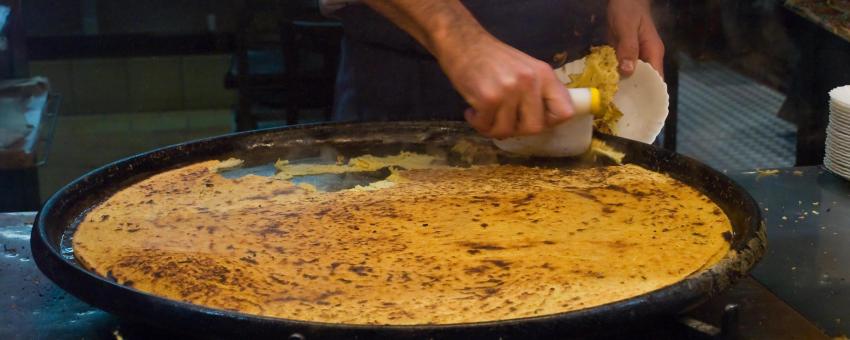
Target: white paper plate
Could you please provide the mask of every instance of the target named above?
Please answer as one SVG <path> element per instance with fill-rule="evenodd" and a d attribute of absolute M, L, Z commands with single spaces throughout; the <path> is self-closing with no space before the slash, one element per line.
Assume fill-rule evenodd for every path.
<path fill-rule="evenodd" d="M 829 145 L 829 144 L 825 146 L 826 155 L 834 161 L 837 161 L 845 164 L 850 165 L 850 154 L 845 150 L 838 147 L 834 145 Z"/>
<path fill-rule="evenodd" d="M 841 128 L 846 128 L 850 132 L 850 113 L 846 114 L 842 114 L 834 110 L 830 110 L 829 120 L 830 124 L 836 125 Z"/>
<path fill-rule="evenodd" d="M 658 73 L 649 64 L 642 61 L 637 61 L 635 71 L 631 76 L 621 78 L 618 91 L 614 98 L 615 105 L 622 111 L 623 115 L 616 126 L 616 135 L 622 137 L 646 143 L 652 143 L 661 131 L 669 111 L 669 97 L 667 85 Z M 556 75 L 563 83 L 570 83 L 569 75 L 583 72 L 585 65 L 584 58 L 567 64 L 555 70 Z"/>
<path fill-rule="evenodd" d="M 837 173 L 841 173 L 842 175 L 846 174 L 850 174 L 850 170 L 846 170 L 846 169 L 838 165 L 829 159 L 825 159 L 824 162 L 824 166 L 830 170 Z"/>
<path fill-rule="evenodd" d="M 825 167 L 829 170 L 836 174 L 841 176 L 847 179 L 850 179 L 850 169 L 842 167 L 833 163 L 827 159 L 825 159 L 824 164 Z"/>
<path fill-rule="evenodd" d="M 833 131 L 838 134 L 845 135 L 850 135 L 850 130 L 845 126 L 839 123 L 830 122 L 827 126 L 827 131 Z"/>
<path fill-rule="evenodd" d="M 825 152 L 826 153 L 824 161 L 826 162 L 828 160 L 835 164 L 839 165 L 846 168 L 850 169 L 850 158 L 848 158 L 847 153 L 841 151 L 837 151 L 833 148 L 827 145 Z"/>
<path fill-rule="evenodd" d="M 831 117 L 828 126 L 830 126 L 837 131 L 850 131 L 850 122 L 845 122 L 843 121 L 839 118 Z"/>
<path fill-rule="evenodd" d="M 833 116 L 844 119 L 850 119 L 850 109 L 845 109 L 837 107 L 835 104 L 830 104 L 830 115 Z"/>
<path fill-rule="evenodd" d="M 838 126 L 831 124 L 827 126 L 827 133 L 831 133 L 837 139 L 843 142 L 846 141 L 850 142 L 850 130 L 843 129 Z"/>
<path fill-rule="evenodd" d="M 850 173 L 850 166 L 843 162 L 834 160 L 835 159 L 829 158 L 825 158 L 824 161 L 824 165 L 828 165 L 829 168 L 832 169 L 843 172 Z"/>
<path fill-rule="evenodd" d="M 846 114 L 850 113 L 850 107 L 846 106 L 839 102 L 834 100 L 830 100 L 829 102 L 830 108 L 840 111 Z"/>
<path fill-rule="evenodd" d="M 832 116 L 836 116 L 840 118 L 843 118 L 850 119 L 850 108 L 844 108 L 835 103 L 830 103 L 829 107 L 830 109 L 830 115 Z"/>
<path fill-rule="evenodd" d="M 850 109 L 850 84 L 845 86 L 837 87 L 829 92 L 830 102 L 835 104 L 840 107 Z"/>
<path fill-rule="evenodd" d="M 837 142 L 835 139 L 829 138 L 831 139 L 826 142 L 826 147 L 830 148 L 835 151 L 844 154 L 848 156 L 846 157 L 850 157 L 850 144 L 846 143 Z"/>
<path fill-rule="evenodd" d="M 848 152 L 848 147 L 839 145 L 834 143 L 828 143 L 825 145 L 826 153 L 830 153 L 830 157 L 837 160 L 850 160 L 850 152 Z"/>
<path fill-rule="evenodd" d="M 842 146 L 832 143 L 827 143 L 826 147 L 825 145 L 826 152 L 830 158 L 840 161 L 850 163 L 850 152 L 848 152 L 848 147 Z"/>
<path fill-rule="evenodd" d="M 825 163 L 830 162 L 832 168 L 839 169 L 844 169 L 850 171 L 850 164 L 844 161 L 834 159 L 834 158 L 830 157 L 824 159 L 824 165 Z"/>
<path fill-rule="evenodd" d="M 830 100 L 830 109 L 833 110 L 838 111 L 844 115 L 845 116 L 847 116 L 850 112 L 850 107 L 844 105 L 833 100 Z"/>
<path fill-rule="evenodd" d="M 850 133 L 850 123 L 844 122 L 843 118 L 839 118 L 834 116 L 830 118 L 828 126 L 829 127 L 830 127 L 837 131 L 842 131 L 842 132 L 846 131 L 846 133 Z"/>

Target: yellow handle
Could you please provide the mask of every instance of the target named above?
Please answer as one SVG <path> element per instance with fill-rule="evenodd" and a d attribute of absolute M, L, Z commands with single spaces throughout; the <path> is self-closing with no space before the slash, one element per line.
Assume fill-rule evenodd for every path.
<path fill-rule="evenodd" d="M 602 110 L 601 105 L 601 96 L 599 90 L 596 88 L 590 88 L 591 94 L 591 112 L 592 114 L 596 114 L 600 112 Z"/>
<path fill-rule="evenodd" d="M 599 90 L 596 88 L 569 88 L 568 90 L 571 96 L 576 115 L 595 114 L 601 111 L 601 99 Z"/>

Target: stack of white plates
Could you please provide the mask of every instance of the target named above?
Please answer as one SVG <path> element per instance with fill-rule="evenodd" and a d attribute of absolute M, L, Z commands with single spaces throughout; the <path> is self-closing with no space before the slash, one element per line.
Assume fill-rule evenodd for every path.
<path fill-rule="evenodd" d="M 826 146 L 824 164 L 829 170 L 846 178 L 850 179 L 850 85 L 839 87 L 830 91 L 830 120 L 826 135 Z"/>

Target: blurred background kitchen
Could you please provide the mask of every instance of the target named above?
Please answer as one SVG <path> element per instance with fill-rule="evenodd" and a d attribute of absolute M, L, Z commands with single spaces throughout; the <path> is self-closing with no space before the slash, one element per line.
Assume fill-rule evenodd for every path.
<path fill-rule="evenodd" d="M 36 210 L 42 201 L 71 180 L 106 163 L 158 147 L 235 131 L 328 120 L 342 29 L 335 20 L 321 16 L 315 0 L 107 0 L 0 0 L 0 77 L 5 80 L 0 88 L 0 211 Z M 672 96 L 671 114 L 659 144 L 701 160 L 718 169 L 733 170 L 818 164 L 822 163 L 829 89 L 850 82 L 850 1 L 715 0 L 699 1 L 655 0 L 658 16 L 668 52 L 666 75 Z M 4 105 L 9 100 L 25 101 L 27 105 Z"/>

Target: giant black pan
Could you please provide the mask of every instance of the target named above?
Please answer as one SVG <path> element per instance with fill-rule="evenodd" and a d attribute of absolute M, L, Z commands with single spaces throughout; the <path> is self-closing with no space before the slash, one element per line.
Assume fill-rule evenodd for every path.
<path fill-rule="evenodd" d="M 294 334 L 308 338 L 493 338 L 561 336 L 644 322 L 651 318 L 671 316 L 695 306 L 727 288 L 737 279 L 746 275 L 765 250 L 765 230 L 757 204 L 743 189 L 726 176 L 690 158 L 645 144 L 605 135 L 597 135 L 609 145 L 626 153 L 625 161 L 666 173 L 702 191 L 714 200 L 731 219 L 734 230 L 731 245 L 734 251 L 713 267 L 668 287 L 629 299 L 578 311 L 512 320 L 463 324 L 408 326 L 387 326 L 331 324 L 263 317 L 207 308 L 151 295 L 116 283 L 82 268 L 63 247 L 63 235 L 68 235 L 80 215 L 116 190 L 149 175 L 198 161 L 236 156 L 245 159 L 248 164 L 268 163 L 278 157 L 305 158 L 330 148 L 348 155 L 364 153 L 396 152 L 401 149 L 420 150 L 448 147 L 460 136 L 475 136 L 464 124 L 453 122 L 394 122 L 388 123 L 311 125 L 227 135 L 159 149 L 112 163 L 83 176 L 59 191 L 48 200 L 37 216 L 32 235 L 32 251 L 38 266 L 44 274 L 65 290 L 91 304 L 122 317 L 170 328 L 223 336 L 284 338 Z M 544 159 L 523 159 L 515 162 L 531 165 L 564 167 L 581 165 L 572 160 Z"/>

